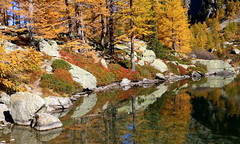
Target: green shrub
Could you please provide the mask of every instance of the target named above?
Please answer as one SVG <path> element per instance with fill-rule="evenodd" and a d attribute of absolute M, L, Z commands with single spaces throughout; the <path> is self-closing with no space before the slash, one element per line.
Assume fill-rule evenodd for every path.
<path fill-rule="evenodd" d="M 53 61 L 52 66 L 53 70 L 55 70 L 59 68 L 69 70 L 71 69 L 71 65 L 67 62 L 65 60 L 59 59 L 57 59 Z"/>
<path fill-rule="evenodd" d="M 139 66 L 138 64 L 136 67 L 137 72 L 140 74 L 140 78 L 154 79 L 155 78 L 155 74 L 158 73 L 162 73 L 160 71 L 149 65 Z"/>
<path fill-rule="evenodd" d="M 178 66 L 170 62 L 170 63 L 167 64 L 169 71 L 177 75 L 180 75 L 180 70 L 179 72 Z"/>
<path fill-rule="evenodd" d="M 64 76 L 61 77 L 55 74 L 44 74 L 42 77 L 40 85 L 43 88 L 48 88 L 53 90 L 53 91 L 61 94 L 65 93 L 67 94 L 71 94 L 77 91 L 81 91 L 82 89 L 82 87 L 77 82 L 71 81 L 70 82 L 64 78 Z"/>

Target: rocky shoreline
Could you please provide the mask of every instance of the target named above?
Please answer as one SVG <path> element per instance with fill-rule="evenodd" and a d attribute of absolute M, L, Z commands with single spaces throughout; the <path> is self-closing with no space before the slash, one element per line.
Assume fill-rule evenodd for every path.
<path fill-rule="evenodd" d="M 146 78 L 138 81 L 131 81 L 124 77 L 121 82 L 115 82 L 105 86 L 97 86 L 97 78 L 93 74 L 67 61 L 72 69 L 68 70 L 74 81 L 78 83 L 83 87 L 84 91 L 76 93 L 68 97 L 61 97 L 51 96 L 43 98 L 43 96 L 37 91 L 31 89 L 26 92 L 18 92 L 9 96 L 5 92 L 0 93 L 0 129 L 5 126 L 12 124 L 30 126 L 35 129 L 40 131 L 44 131 L 61 127 L 63 126 L 59 118 L 67 114 L 69 109 L 78 98 L 89 96 L 89 93 L 93 93 L 105 91 L 113 89 L 120 89 L 127 90 L 135 86 L 147 87 L 150 85 L 157 83 L 170 82 L 172 83 L 180 80 L 189 79 L 196 81 L 204 77 L 220 76 L 221 77 L 230 77 L 240 73 L 240 67 L 234 68 L 228 63 L 221 60 L 203 60 L 195 59 L 191 61 L 191 65 L 180 64 L 178 61 L 165 61 L 158 59 L 153 51 L 147 49 L 147 45 L 144 42 L 138 41 L 142 44 L 137 47 L 143 52 L 142 55 L 135 55 L 136 59 L 138 60 L 136 64 L 140 66 L 149 65 L 153 68 L 157 69 L 160 73 L 155 73 L 155 79 L 151 80 Z M 51 56 L 51 60 L 45 60 L 42 66 L 46 73 L 53 73 L 52 64 L 54 60 L 59 59 L 65 61 L 63 56 L 60 56 L 58 44 L 54 41 L 46 41 L 40 38 L 39 43 L 40 51 L 45 53 L 49 56 Z M 189 72 L 189 74 L 176 75 L 169 70 L 169 65 L 174 64 L 180 72 L 180 68 L 187 70 L 192 67 L 196 67 L 195 63 L 199 63 L 207 68 L 207 74 L 196 70 Z M 22 48 L 5 40 L 6 48 L 9 52 L 21 49 Z M 129 51 L 129 44 L 115 46 L 118 50 Z M 109 69 L 105 59 L 101 59 L 101 63 L 104 68 Z M 63 112 L 63 114 L 57 114 L 57 110 Z M 120 58 L 127 59 L 128 57 L 119 56 Z"/>
<path fill-rule="evenodd" d="M 133 82 L 125 78 L 121 82 L 117 82 L 104 86 L 98 87 L 92 91 L 85 91 L 73 94 L 71 97 L 56 97 L 52 96 L 44 98 L 40 96 L 33 94 L 29 92 L 18 92 L 10 96 L 5 93 L 1 93 L 0 106 L 0 129 L 5 126 L 12 124 L 30 126 L 36 130 L 44 131 L 57 128 L 62 127 L 62 122 L 57 118 L 65 115 L 52 116 L 55 111 L 62 111 L 66 110 L 72 106 L 74 101 L 81 97 L 85 97 L 92 93 L 101 92 L 113 89 L 120 89 L 127 90 L 134 86 L 138 86 L 147 87 L 153 84 L 162 82 L 175 82 L 177 81 L 191 78 L 193 80 L 198 80 L 204 77 L 216 77 L 214 76 L 223 77 L 231 77 L 240 73 L 240 67 L 234 69 L 234 71 L 224 69 L 216 72 L 210 72 L 203 74 L 199 72 L 194 72 L 190 75 L 185 75 L 181 76 L 175 75 L 166 76 L 160 75 L 162 76 L 155 76 L 158 78 L 153 80 L 144 79 L 140 81 Z"/>

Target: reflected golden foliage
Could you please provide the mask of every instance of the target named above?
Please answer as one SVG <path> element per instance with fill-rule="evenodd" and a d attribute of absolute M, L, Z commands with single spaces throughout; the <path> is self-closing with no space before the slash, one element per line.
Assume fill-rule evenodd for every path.
<path fill-rule="evenodd" d="M 185 136 L 188 132 L 188 125 L 190 121 L 191 116 L 190 115 L 192 106 L 190 100 L 190 96 L 186 93 L 184 92 L 176 96 L 173 96 L 167 100 L 166 104 L 159 112 L 161 115 L 160 119 L 158 123 L 160 127 L 159 139 L 163 142 L 172 143 L 176 143 L 176 142 L 180 143 L 184 143 L 186 139 Z"/>

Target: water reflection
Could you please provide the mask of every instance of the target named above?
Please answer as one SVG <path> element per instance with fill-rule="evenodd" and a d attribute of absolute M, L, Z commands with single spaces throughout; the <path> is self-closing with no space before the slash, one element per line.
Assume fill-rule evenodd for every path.
<path fill-rule="evenodd" d="M 230 80 L 213 78 L 199 82 L 194 82 L 187 80 L 182 81 L 167 85 L 163 84 L 146 88 L 135 87 L 127 90 L 114 90 L 102 93 L 93 94 L 80 100 L 75 103 L 76 108 L 71 110 L 67 115 L 61 118 L 64 124 L 63 130 L 47 133 L 39 133 L 31 129 L 24 127 L 16 127 L 10 128 L 10 132 L 2 134 L 0 129 L 0 141 L 3 138 L 8 139 L 12 138 L 16 139 L 16 143 L 47 143 L 51 144 L 60 143 L 87 144 L 94 143 L 115 144 L 119 143 L 128 144 L 143 144 L 176 143 L 180 144 L 185 143 L 238 143 L 240 140 L 240 98 L 240 77 L 236 77 L 234 81 Z M 209 87 L 210 82 L 219 84 Z"/>
<path fill-rule="evenodd" d="M 231 143 L 234 143 L 240 140 L 240 116 L 239 118 L 240 112 L 240 88 L 239 90 L 240 85 L 240 81 L 239 77 L 237 77 L 234 82 L 224 86 L 223 88 L 213 88 L 215 89 L 205 88 L 206 89 L 199 88 L 190 90 L 189 93 L 191 96 L 191 102 L 193 106 L 193 112 L 192 117 L 195 119 L 204 126 L 211 130 L 212 135 L 215 137 L 221 138 L 221 139 Z"/>
<path fill-rule="evenodd" d="M 48 131 L 40 132 L 38 132 L 30 128 L 31 127 L 19 126 L 16 125 L 12 127 L 12 129 L 10 138 L 15 140 L 14 141 L 13 143 L 20 144 L 42 144 L 43 142 L 47 142 L 51 140 L 57 138 L 55 137 L 59 136 L 62 130 L 61 128 Z"/>

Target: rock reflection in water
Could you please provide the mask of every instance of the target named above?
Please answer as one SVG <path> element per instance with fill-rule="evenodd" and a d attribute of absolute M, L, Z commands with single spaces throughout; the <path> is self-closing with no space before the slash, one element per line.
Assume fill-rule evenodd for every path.
<path fill-rule="evenodd" d="M 13 139 L 15 139 L 15 142 L 13 143 L 20 144 L 43 144 L 41 143 L 46 142 L 56 138 L 58 136 L 59 136 L 62 130 L 61 128 L 59 129 L 55 129 L 43 132 L 40 132 L 36 131 L 29 127 L 19 126 L 14 126 L 13 129 L 12 134 L 11 134 Z"/>
<path fill-rule="evenodd" d="M 147 88 L 143 88 L 135 87 L 125 91 L 121 90 L 112 90 L 107 92 L 97 93 L 81 99 L 75 103 L 77 108 L 70 111 L 67 115 L 62 118 L 64 125 L 62 132 L 57 132 L 54 134 L 37 133 L 31 129 L 20 128 L 16 127 L 11 133 L 1 134 L 5 137 L 13 138 L 20 143 L 47 143 L 51 144 L 62 143 L 80 143 L 82 144 L 97 143 L 115 144 L 120 143 L 126 144 L 133 143 L 145 144 L 174 143 L 182 144 L 183 143 L 195 143 L 199 144 L 210 143 L 238 143 L 240 140 L 240 88 L 240 77 L 238 77 L 232 82 L 223 83 L 217 80 L 221 84 L 212 88 L 206 87 L 208 82 L 197 84 L 188 80 L 178 82 L 168 85 L 162 84 L 157 87 L 155 86 Z M 197 87 L 190 88 L 193 84 Z M 217 87 L 223 85 L 222 89 Z"/>
<path fill-rule="evenodd" d="M 212 131 L 212 135 L 214 136 L 218 135 L 218 137 L 224 136 L 225 137 L 221 140 L 224 142 L 228 142 L 232 143 L 236 142 L 240 140 L 240 122 L 239 124 L 240 118 L 240 88 L 239 90 L 240 84 L 240 79 L 238 76 L 232 83 L 228 84 L 221 88 L 198 88 L 190 90 L 189 93 L 191 96 L 191 102 L 193 106 L 193 110 L 194 112 L 192 115 L 193 118 Z"/>
<path fill-rule="evenodd" d="M 170 92 L 165 95 L 164 93 L 167 91 L 167 87 L 161 84 L 157 89 L 157 90 L 147 95 L 138 96 L 134 95 L 129 97 L 120 103 L 116 103 L 108 102 L 108 106 L 101 114 L 97 115 L 92 115 L 76 118 L 75 118 L 73 126 L 67 128 L 72 131 L 71 136 L 73 141 L 80 143 L 149 143 L 156 143 L 173 142 L 178 141 L 179 143 L 183 143 L 188 132 L 188 125 L 190 121 L 191 105 L 190 100 L 190 96 L 184 92 L 178 95 L 170 96 Z M 118 110 L 126 106 L 128 107 L 127 111 L 122 111 Z M 165 98 L 161 99 L 162 94 Z"/>

